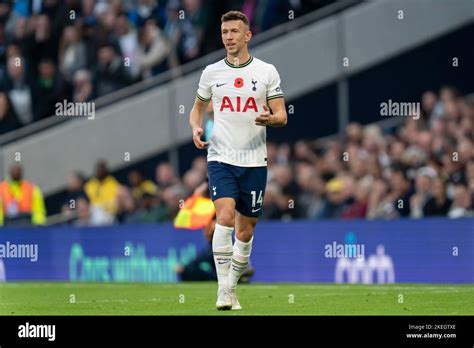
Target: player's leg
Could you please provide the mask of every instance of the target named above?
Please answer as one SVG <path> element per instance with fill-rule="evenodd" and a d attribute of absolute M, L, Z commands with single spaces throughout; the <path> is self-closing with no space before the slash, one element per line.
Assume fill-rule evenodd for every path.
<path fill-rule="evenodd" d="M 245 174 L 239 180 L 240 195 L 236 203 L 235 229 L 236 233 L 230 272 L 229 273 L 229 286 L 234 309 L 239 309 L 241 308 L 236 295 L 236 289 L 238 281 L 247 268 L 251 254 L 254 231 L 259 217 L 262 213 L 263 207 L 263 197 L 266 185 L 267 171 L 266 167 L 247 168 Z"/>
<path fill-rule="evenodd" d="M 208 169 L 209 185 L 210 195 L 216 209 L 216 224 L 213 236 L 212 245 L 214 259 L 218 281 L 218 298 L 216 306 L 219 310 L 226 310 L 231 308 L 231 300 L 228 291 L 229 271 L 233 252 L 232 243 L 232 233 L 234 228 L 235 212 L 235 201 L 238 196 L 238 185 L 237 180 L 232 172 L 232 168 L 225 164 L 217 162 L 208 162 Z"/>
<path fill-rule="evenodd" d="M 231 290 L 235 289 L 240 278 L 246 269 L 251 255 L 254 231 L 258 218 L 245 216 L 238 212 L 236 212 L 235 227 L 236 232 L 235 237 L 235 242 L 233 248 L 233 253 L 231 267 L 229 275 L 229 286 Z"/>
<path fill-rule="evenodd" d="M 229 272 L 233 251 L 232 242 L 232 233 L 234 229 L 235 211 L 235 200 L 232 198 L 220 198 L 214 201 L 214 205 L 216 210 L 216 224 L 212 242 L 212 246 L 219 288 L 228 288 Z"/>
<path fill-rule="evenodd" d="M 235 310 L 242 309 L 237 298 L 236 291 L 237 283 L 247 268 L 251 254 L 254 231 L 258 218 L 245 216 L 236 211 L 235 226 L 236 233 L 235 236 L 235 240 L 233 248 L 233 253 L 230 271 L 229 274 L 229 286 L 232 303 L 232 309 Z"/>

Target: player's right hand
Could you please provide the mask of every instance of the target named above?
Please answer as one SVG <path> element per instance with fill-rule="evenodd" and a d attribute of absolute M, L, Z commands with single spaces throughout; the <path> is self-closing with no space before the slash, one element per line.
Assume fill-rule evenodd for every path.
<path fill-rule="evenodd" d="M 204 134 L 204 130 L 201 128 L 195 128 L 193 132 L 193 139 L 195 146 L 199 149 L 205 149 L 209 144 L 210 143 L 201 140 L 201 136 Z"/>

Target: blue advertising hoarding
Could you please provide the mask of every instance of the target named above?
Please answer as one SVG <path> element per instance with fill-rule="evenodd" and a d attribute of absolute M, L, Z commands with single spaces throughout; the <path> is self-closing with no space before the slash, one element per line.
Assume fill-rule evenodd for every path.
<path fill-rule="evenodd" d="M 253 281 L 270 282 L 336 282 L 369 283 L 401 282 L 406 283 L 474 283 L 474 219 L 376 220 L 266 222 L 258 223 L 251 260 L 256 272 Z M 30 280 L 123 282 L 177 282 L 178 278 L 174 271 L 176 264 L 184 264 L 193 259 L 207 244 L 201 231 L 175 229 L 171 224 L 153 225 L 124 225 L 101 227 L 1 228 L 0 233 L 0 280 L 13 281 Z"/>

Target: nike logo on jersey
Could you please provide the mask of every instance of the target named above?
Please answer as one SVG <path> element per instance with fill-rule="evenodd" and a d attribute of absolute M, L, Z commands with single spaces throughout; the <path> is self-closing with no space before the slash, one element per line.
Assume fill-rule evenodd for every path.
<path fill-rule="evenodd" d="M 220 83 L 222 84 L 216 83 L 216 87 L 219 87 L 228 84 L 226 83 Z"/>
<path fill-rule="evenodd" d="M 262 209 L 260 208 L 256 209 L 252 209 L 252 213 L 254 213 Z"/>

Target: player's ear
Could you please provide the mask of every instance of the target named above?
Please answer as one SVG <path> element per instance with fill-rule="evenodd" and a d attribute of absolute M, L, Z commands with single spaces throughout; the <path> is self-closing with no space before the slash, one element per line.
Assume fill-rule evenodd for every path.
<path fill-rule="evenodd" d="M 245 41 L 248 42 L 251 40 L 252 36 L 252 32 L 249 30 L 247 30 L 246 35 Z"/>

